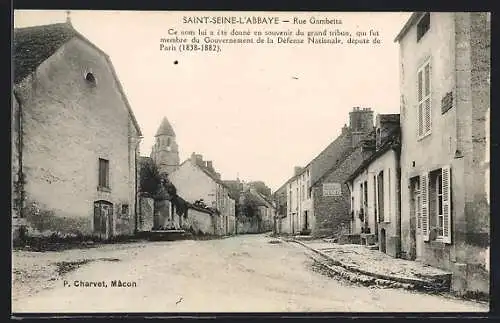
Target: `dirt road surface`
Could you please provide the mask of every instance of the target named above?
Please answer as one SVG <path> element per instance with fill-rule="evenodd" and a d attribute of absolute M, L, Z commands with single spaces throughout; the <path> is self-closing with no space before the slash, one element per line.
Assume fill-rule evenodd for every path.
<path fill-rule="evenodd" d="M 273 239 L 263 235 L 243 235 L 220 240 L 200 241 L 149 242 L 109 245 L 89 249 L 39 253 L 18 251 L 13 254 L 13 270 L 18 270 L 15 276 L 12 306 L 12 312 L 247 312 L 294 312 L 298 311 L 333 312 L 484 312 L 488 311 L 488 306 L 480 303 L 395 289 L 381 289 L 350 285 L 323 275 L 311 269 L 311 261 L 306 255 L 303 247 L 292 243 L 269 243 Z M 64 274 L 65 264 L 77 261 L 89 261 Z M 77 287 L 76 284 L 99 283 L 107 287 Z M 127 287 L 112 287 L 113 281 L 124 281 Z"/>

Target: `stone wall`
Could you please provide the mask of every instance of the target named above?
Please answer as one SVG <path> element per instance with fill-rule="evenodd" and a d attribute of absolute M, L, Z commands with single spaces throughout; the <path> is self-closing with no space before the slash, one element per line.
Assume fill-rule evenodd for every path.
<path fill-rule="evenodd" d="M 339 230 L 341 226 L 349 226 L 351 220 L 350 207 L 350 190 L 345 182 L 350 175 L 358 168 L 369 153 L 359 147 L 353 151 L 348 157 L 340 161 L 338 166 L 319 181 L 313 185 L 313 193 L 314 219 L 311 224 L 313 225 L 312 230 L 312 235 L 317 236 L 326 236 L 335 234 Z M 323 196 L 323 183 L 341 183 L 341 196 Z"/>
<path fill-rule="evenodd" d="M 138 218 L 138 231 L 148 231 L 152 230 L 153 226 L 154 210 L 154 199 L 145 197 L 139 197 Z"/>
<path fill-rule="evenodd" d="M 201 210 L 194 208 L 189 208 L 187 212 L 187 218 L 183 220 L 182 228 L 190 231 L 196 234 L 214 235 L 213 215 L 206 211 Z"/>
<path fill-rule="evenodd" d="M 239 234 L 256 233 L 260 233 L 260 229 L 259 231 L 260 225 L 259 220 L 255 217 L 249 217 L 243 216 L 238 218 L 237 223 L 237 233 Z"/>

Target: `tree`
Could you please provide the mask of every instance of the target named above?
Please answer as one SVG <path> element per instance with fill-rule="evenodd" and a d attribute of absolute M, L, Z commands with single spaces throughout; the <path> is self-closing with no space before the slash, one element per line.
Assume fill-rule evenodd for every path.
<path fill-rule="evenodd" d="M 150 159 L 146 159 L 141 165 L 140 170 L 140 184 L 139 191 L 153 197 L 157 196 L 161 189 L 161 185 L 162 179 L 158 168 L 156 164 Z"/>
<path fill-rule="evenodd" d="M 262 181 L 254 181 L 249 183 L 249 186 L 253 187 L 258 192 L 263 195 L 267 197 L 271 197 L 272 193 L 271 194 L 271 189 Z"/>

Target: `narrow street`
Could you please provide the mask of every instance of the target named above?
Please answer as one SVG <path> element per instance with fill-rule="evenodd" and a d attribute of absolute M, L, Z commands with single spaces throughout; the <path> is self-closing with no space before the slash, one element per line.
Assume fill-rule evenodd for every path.
<path fill-rule="evenodd" d="M 13 252 L 13 268 L 21 268 L 29 262 L 36 263 L 43 269 L 52 264 L 64 261 L 93 260 L 57 278 L 45 278 L 51 282 L 37 293 L 33 285 L 23 289 L 22 282 L 14 281 L 14 287 L 20 292 L 13 296 L 12 312 L 21 312 L 270 312 L 318 311 L 339 312 L 380 312 L 384 311 L 407 312 L 449 311 L 464 312 L 488 312 L 487 305 L 456 299 L 401 290 L 372 288 L 351 285 L 328 277 L 312 270 L 312 262 L 307 256 L 303 247 L 290 243 L 269 243 L 276 240 L 263 235 L 246 235 L 217 240 L 203 241 L 147 242 L 111 245 L 87 249 L 39 253 L 19 251 Z M 74 282 L 104 282 L 107 287 L 76 287 Z M 121 280 L 135 285 L 135 287 L 111 287 L 112 280 Z M 70 286 L 64 286 L 64 281 L 68 282 Z"/>

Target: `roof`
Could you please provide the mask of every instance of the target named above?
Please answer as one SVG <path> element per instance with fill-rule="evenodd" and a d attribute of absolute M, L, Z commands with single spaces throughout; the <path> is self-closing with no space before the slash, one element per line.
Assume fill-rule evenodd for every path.
<path fill-rule="evenodd" d="M 17 84 L 36 69 L 39 65 L 55 53 L 60 47 L 71 39 L 76 36 L 75 30 L 67 23 L 60 23 L 56 24 L 30 27 L 14 29 L 13 42 L 14 78 L 14 83 Z"/>
<path fill-rule="evenodd" d="M 347 179 L 345 182 L 349 182 L 353 180 L 365 169 L 375 160 L 389 150 L 395 148 L 400 147 L 400 128 L 396 128 L 389 134 L 386 140 L 378 150 L 377 150 L 365 160 L 361 164 Z"/>
<path fill-rule="evenodd" d="M 166 117 L 164 117 L 161 124 L 158 129 L 154 137 L 162 135 L 175 136 L 175 132 L 174 132 L 173 128 Z"/>
<path fill-rule="evenodd" d="M 111 71 L 119 89 L 122 98 L 128 110 L 133 123 L 137 130 L 139 138 L 143 135 L 126 96 L 109 56 L 85 37 L 74 29 L 70 22 L 65 23 L 61 23 L 21 28 L 14 29 L 13 42 L 13 48 L 14 84 L 18 84 L 31 74 L 46 60 L 54 54 L 62 46 L 70 40 L 76 37 L 83 41 L 93 48 L 105 57 L 106 61 L 110 67 Z"/>
<path fill-rule="evenodd" d="M 358 149 L 362 149 L 368 147 L 370 147 L 376 132 L 374 128 L 373 130 L 367 133 L 363 134 L 362 138 L 360 143 L 355 146 L 351 146 L 346 150 L 341 153 L 335 163 L 331 164 L 333 165 L 327 169 L 311 183 L 311 187 L 314 186 L 335 170 L 346 160 Z"/>
<path fill-rule="evenodd" d="M 380 121 L 381 122 L 385 123 L 389 122 L 394 123 L 399 123 L 400 121 L 400 115 L 399 113 L 397 114 L 380 114 L 377 116 Z"/>
<path fill-rule="evenodd" d="M 401 30 L 396 37 L 395 36 L 394 42 L 399 42 L 406 34 L 409 30 L 420 18 L 424 13 L 425 12 L 414 12 L 407 21 Z"/>
<path fill-rule="evenodd" d="M 269 199 L 270 198 L 261 193 L 257 191 L 255 193 L 262 199 L 265 201 L 268 207 L 274 207 L 272 201 Z"/>
<path fill-rule="evenodd" d="M 267 200 L 263 195 L 256 191 L 254 191 L 250 189 L 251 190 L 246 191 L 245 194 L 245 198 L 248 199 L 253 202 L 258 206 L 272 207 L 272 204 L 269 202 Z"/>
<path fill-rule="evenodd" d="M 192 165 L 193 165 L 200 170 L 217 183 L 221 185 L 227 189 L 230 190 L 230 189 L 225 183 L 209 170 L 207 168 L 200 165 L 196 163 L 192 163 L 190 159 L 186 159 L 183 163 L 181 163 L 179 167 L 182 167 L 184 164 L 189 163 Z"/>

